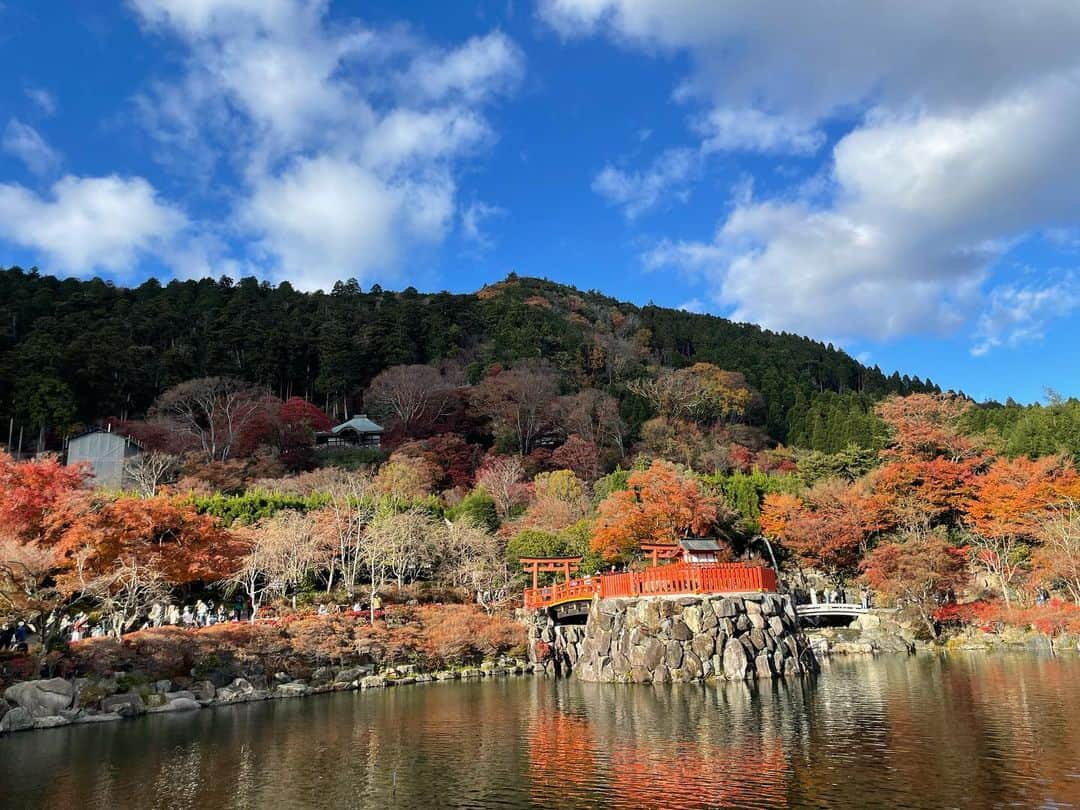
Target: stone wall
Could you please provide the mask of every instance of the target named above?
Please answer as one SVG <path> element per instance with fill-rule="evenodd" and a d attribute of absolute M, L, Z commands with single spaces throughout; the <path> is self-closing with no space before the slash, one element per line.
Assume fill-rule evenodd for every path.
<path fill-rule="evenodd" d="M 611 682 L 683 682 L 716 679 L 736 680 L 780 677 L 815 670 L 817 665 L 806 639 L 799 630 L 793 607 L 786 596 L 772 594 L 737 596 L 692 596 L 594 600 L 585 630 L 573 644 L 564 643 L 559 655 L 572 664 L 574 676 L 586 681 Z"/>

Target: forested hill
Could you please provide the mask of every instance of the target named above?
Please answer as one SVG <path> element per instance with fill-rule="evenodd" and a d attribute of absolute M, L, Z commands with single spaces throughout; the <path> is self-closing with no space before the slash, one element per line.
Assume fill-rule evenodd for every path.
<path fill-rule="evenodd" d="M 61 279 L 15 268 L 0 271 L 0 417 L 31 425 L 76 426 L 111 416 L 140 417 L 161 391 L 193 376 L 228 375 L 263 384 L 281 396 L 302 395 L 333 411 L 347 399 L 356 407 L 366 384 L 380 371 L 392 365 L 458 359 L 474 382 L 494 363 L 509 365 L 522 358 L 547 357 L 563 372 L 565 387 L 595 386 L 620 394 L 624 407 L 634 407 L 624 384 L 658 366 L 683 367 L 702 360 L 741 373 L 763 397 L 758 420 L 776 440 L 829 450 L 853 440 L 866 443 L 869 421 L 863 418 L 873 401 L 887 394 L 938 390 L 931 382 L 865 367 L 843 352 L 809 339 L 710 316 L 651 306 L 639 307 L 543 280 L 510 276 L 473 294 L 390 292 L 376 286 L 365 292 L 353 281 L 337 284 L 331 293 L 301 293 L 287 283 L 274 286 L 253 279 L 149 282 L 128 289 L 98 280 Z"/>

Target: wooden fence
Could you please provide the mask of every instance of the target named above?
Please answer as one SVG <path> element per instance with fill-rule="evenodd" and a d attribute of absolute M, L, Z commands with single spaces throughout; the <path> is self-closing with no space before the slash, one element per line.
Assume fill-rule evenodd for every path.
<path fill-rule="evenodd" d="M 772 568 L 742 563 L 694 564 L 676 563 L 628 573 L 589 576 L 541 588 L 526 588 L 524 594 L 526 609 L 534 610 L 567 602 L 590 599 L 597 594 L 600 598 L 653 596 L 687 594 L 776 592 L 778 588 L 776 573 Z"/>

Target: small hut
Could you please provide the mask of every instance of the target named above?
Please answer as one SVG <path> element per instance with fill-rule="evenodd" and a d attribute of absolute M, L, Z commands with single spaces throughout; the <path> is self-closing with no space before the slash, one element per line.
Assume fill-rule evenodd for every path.
<path fill-rule="evenodd" d="M 334 427 L 329 431 L 319 432 L 315 434 L 316 449 L 345 448 L 372 448 L 376 449 L 380 447 L 383 428 L 368 418 L 366 414 L 360 414 Z"/>

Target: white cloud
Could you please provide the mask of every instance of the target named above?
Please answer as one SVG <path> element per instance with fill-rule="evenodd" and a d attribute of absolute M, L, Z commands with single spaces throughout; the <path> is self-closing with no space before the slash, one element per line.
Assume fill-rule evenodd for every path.
<path fill-rule="evenodd" d="M 516 45 L 500 31 L 485 36 L 472 38 L 457 48 L 447 51 L 425 53 L 417 58 L 402 78 L 402 86 L 408 90 L 414 90 L 428 100 L 439 100 L 456 96 L 473 103 L 512 91 L 520 81 L 524 70 L 524 59 Z"/>
<path fill-rule="evenodd" d="M 592 181 L 592 190 L 611 204 L 622 208 L 626 218 L 632 219 L 670 199 L 686 200 L 688 194 L 687 185 L 700 169 L 700 157 L 695 150 L 680 148 L 663 151 L 645 171 L 628 171 L 608 165 Z"/>
<path fill-rule="evenodd" d="M 811 124 L 786 116 L 765 113 L 758 110 L 718 107 L 713 109 L 695 124 L 695 129 L 703 139 L 701 147 L 704 153 L 728 151 L 743 151 L 765 153 L 810 155 L 818 151 L 825 142 L 825 134 Z"/>
<path fill-rule="evenodd" d="M 453 186 L 447 178 L 415 184 L 390 185 L 350 160 L 326 156 L 301 160 L 280 175 L 260 181 L 244 208 L 241 220 L 259 234 L 264 249 L 278 259 L 277 280 L 301 278 L 306 285 L 329 289 L 335 281 L 353 276 L 364 277 L 372 271 L 394 265 L 404 245 L 413 241 L 435 243 L 442 239 L 453 211 Z"/>
<path fill-rule="evenodd" d="M 496 139 L 484 108 L 519 85 L 525 61 L 514 43 L 498 30 L 449 48 L 429 46 L 400 28 L 368 29 L 352 18 L 330 17 L 326 0 L 132 0 L 132 6 L 149 29 L 179 38 L 188 48 L 187 70 L 178 81 L 157 83 L 138 100 L 143 119 L 175 166 L 177 149 L 191 151 L 207 178 L 225 164 L 245 178 L 233 224 L 241 238 L 250 237 L 260 246 L 266 274 L 307 288 L 328 287 L 337 279 L 355 276 L 362 281 L 392 278 L 411 249 L 438 243 L 444 238 L 454 217 L 457 165 Z"/>
<path fill-rule="evenodd" d="M 57 108 L 57 103 L 53 94 L 44 88 L 29 86 L 24 89 L 26 95 L 38 108 L 44 115 L 49 116 L 55 115 Z"/>
<path fill-rule="evenodd" d="M 914 5 L 883 0 L 838 0 L 828 3 L 724 3 L 713 0 L 540 0 L 540 16 L 565 36 L 605 35 L 625 46 L 648 51 L 688 52 L 694 64 L 679 93 L 697 95 L 724 106 L 795 115 L 810 121 L 869 102 L 891 106 L 975 106 L 1020 88 L 1041 77 L 1074 66 L 1080 30 L 1080 9 L 1073 0 L 1006 0 L 989 4 L 981 0 L 962 0 Z"/>
<path fill-rule="evenodd" d="M 8 123 L 4 131 L 0 146 L 3 151 L 16 157 L 23 162 L 30 171 L 36 174 L 48 174 L 58 169 L 62 161 L 59 153 L 51 147 L 34 128 L 12 117 Z"/>
<path fill-rule="evenodd" d="M 706 307 L 704 302 L 700 298 L 694 297 L 684 302 L 678 306 L 678 309 L 688 312 L 699 314 L 705 312 Z"/>
<path fill-rule="evenodd" d="M 1042 340 L 1050 321 L 1069 315 L 1080 307 L 1080 283 L 1073 273 L 1067 273 L 1060 279 L 1042 284 L 999 286 L 991 292 L 988 306 L 978 319 L 974 344 L 970 352 L 975 356 L 983 356 L 993 349 L 1002 346 L 1014 347 L 1023 343 Z"/>
<path fill-rule="evenodd" d="M 79 177 L 68 175 L 54 184 L 48 198 L 43 198 L 22 186 L 14 184 L 0 184 L 0 237 L 48 256 L 58 269 L 75 274 L 87 274 L 99 269 L 117 272 L 130 271 L 142 255 L 158 252 L 167 247 L 188 222 L 181 211 L 159 199 L 153 187 L 142 177 Z"/>
<path fill-rule="evenodd" d="M 544 0 L 540 15 L 565 36 L 605 35 L 624 48 L 689 54 L 691 69 L 676 90 L 678 99 L 699 99 L 708 109 L 692 126 L 707 150 L 813 153 L 824 143 L 824 124 L 847 126 L 822 171 L 802 186 L 763 200 L 739 199 L 710 240 L 661 241 L 644 256 L 647 267 L 673 266 L 707 275 L 714 282 L 714 296 L 738 318 L 821 336 L 886 339 L 910 333 L 954 331 L 986 309 L 981 350 L 1014 342 L 997 326 L 1018 299 L 1049 318 L 1056 312 L 1009 288 L 986 292 L 992 266 L 1018 241 L 1038 231 L 1068 232 L 1080 223 L 1080 77 L 1080 6 L 1070 0 L 986 3 L 975 0 L 918 5 L 848 0 L 826 4 L 729 4 L 698 0 Z"/>
<path fill-rule="evenodd" d="M 493 245 L 493 241 L 484 229 L 484 222 L 490 219 L 505 216 L 507 212 L 504 208 L 479 201 L 474 201 L 464 208 L 461 214 L 461 233 L 463 238 L 482 250 L 490 249 Z"/>

